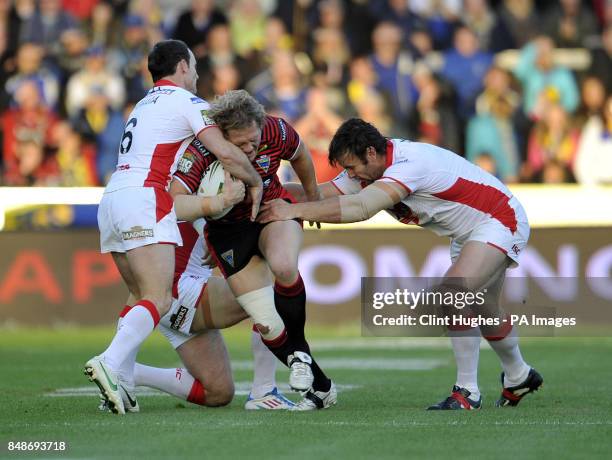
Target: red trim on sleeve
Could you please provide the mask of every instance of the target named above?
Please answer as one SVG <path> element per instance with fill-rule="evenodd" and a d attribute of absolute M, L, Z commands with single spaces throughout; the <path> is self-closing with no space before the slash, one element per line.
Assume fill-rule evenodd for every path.
<path fill-rule="evenodd" d="M 410 195 L 412 192 L 410 188 L 400 181 L 392 177 L 387 176 L 383 176 L 378 180 L 385 179 L 389 179 L 397 183 L 403 187 Z"/>
<path fill-rule="evenodd" d="M 125 305 L 121 312 L 120 311 L 119 317 L 121 318 L 125 317 L 126 314 L 130 311 L 132 307 L 129 305 Z"/>
<path fill-rule="evenodd" d="M 497 249 L 503 253 L 505 255 L 507 255 L 507 251 L 499 246 L 496 245 L 490 242 L 487 242 L 487 244 Z"/>

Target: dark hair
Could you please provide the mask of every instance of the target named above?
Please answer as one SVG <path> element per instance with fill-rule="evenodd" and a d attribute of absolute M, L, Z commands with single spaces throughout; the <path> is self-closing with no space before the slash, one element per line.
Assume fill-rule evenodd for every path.
<path fill-rule="evenodd" d="M 357 157 L 364 163 L 366 162 L 366 149 L 373 146 L 379 156 L 385 153 L 387 139 L 372 125 L 359 118 L 351 118 L 343 123 L 337 131 L 330 143 L 329 150 L 329 163 L 334 167 L 344 155 L 351 154 Z"/>
<path fill-rule="evenodd" d="M 148 56 L 148 69 L 151 74 L 153 81 L 155 82 L 167 76 L 172 75 L 176 72 L 177 65 L 181 60 L 185 60 L 189 65 L 190 61 L 190 55 L 188 46 L 183 41 L 170 39 L 161 41 L 155 44 Z"/>

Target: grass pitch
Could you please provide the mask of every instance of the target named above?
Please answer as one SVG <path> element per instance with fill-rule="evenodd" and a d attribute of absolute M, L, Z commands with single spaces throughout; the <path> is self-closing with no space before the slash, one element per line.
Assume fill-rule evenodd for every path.
<path fill-rule="evenodd" d="M 455 377 L 452 353 L 444 339 L 424 341 L 421 345 L 413 340 L 359 338 L 357 330 L 310 329 L 314 353 L 341 389 L 337 407 L 312 413 L 249 412 L 242 409 L 246 396 L 239 393 L 230 406 L 216 409 L 201 408 L 161 394 L 139 396 L 141 413 L 121 417 L 98 412 L 95 388 L 82 374 L 83 362 L 103 349 L 113 334 L 112 328 L 46 330 L 0 329 L 0 458 L 120 458 L 165 459 L 188 458 L 211 459 L 234 458 L 341 459 L 346 458 L 482 458 L 541 459 L 612 458 L 612 398 L 609 391 L 612 380 L 612 339 L 525 339 L 522 353 L 545 377 L 543 390 L 526 398 L 518 408 L 494 409 L 493 404 L 499 393 L 499 364 L 493 351 L 486 347 L 481 350 L 480 383 L 484 398 L 483 410 L 472 413 L 430 413 L 423 408 L 447 396 Z M 240 390 L 251 380 L 249 328 L 241 326 L 224 334 L 234 363 L 234 377 Z M 166 367 L 178 366 L 177 356 L 158 333 L 147 341 L 138 359 L 142 363 Z M 69 447 L 63 452 L 8 452 L 8 441 L 66 441 Z M 287 382 L 287 372 L 279 368 L 278 383 Z"/>

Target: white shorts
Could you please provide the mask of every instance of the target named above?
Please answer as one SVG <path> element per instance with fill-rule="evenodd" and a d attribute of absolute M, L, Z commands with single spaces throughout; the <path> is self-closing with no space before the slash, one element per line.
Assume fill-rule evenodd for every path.
<path fill-rule="evenodd" d="M 478 241 L 486 243 L 504 253 L 512 261 L 510 267 L 513 268 L 518 266 L 519 255 L 526 247 L 530 232 L 529 224 L 525 213 L 521 205 L 513 198 L 516 202 L 511 204 L 515 210 L 517 221 L 517 229 L 514 234 L 505 226 L 497 220 L 492 218 L 485 222 L 479 225 L 470 232 L 457 238 L 452 239 L 450 247 L 451 259 L 453 263 L 456 261 L 463 247 L 467 241 Z"/>
<path fill-rule="evenodd" d="M 164 243 L 182 246 L 182 240 L 177 225 L 177 221 L 172 198 L 166 191 L 149 187 L 128 187 L 104 194 L 98 208 L 97 220 L 100 231 L 100 244 L 102 253 L 113 252 L 124 253 L 132 249 L 156 243 Z"/>
<path fill-rule="evenodd" d="M 178 299 L 174 299 L 169 310 L 160 320 L 158 327 L 160 331 L 169 341 L 175 349 L 184 343 L 197 335 L 197 333 L 192 333 L 191 328 L 196 311 L 207 284 L 208 276 L 205 277 L 183 274 L 179 280 L 178 285 Z"/>

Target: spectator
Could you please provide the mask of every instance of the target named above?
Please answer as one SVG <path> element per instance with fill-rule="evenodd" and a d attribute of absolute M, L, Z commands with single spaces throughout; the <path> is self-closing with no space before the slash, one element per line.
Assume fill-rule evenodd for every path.
<path fill-rule="evenodd" d="M 314 47 L 312 55 L 314 68 L 322 72 L 327 85 L 338 87 L 346 82 L 348 78 L 348 64 L 350 57 L 350 52 L 348 46 L 341 31 L 336 29 L 326 28 L 320 28 L 313 31 L 314 43 Z"/>
<path fill-rule="evenodd" d="M 409 118 L 409 134 L 412 139 L 440 146 L 458 153 L 463 150 L 460 141 L 458 121 L 449 99 L 449 92 L 445 91 L 439 79 L 426 70 L 422 70 L 416 73 L 423 73 L 422 77 L 416 79 L 419 83 L 419 98 L 412 114 Z"/>
<path fill-rule="evenodd" d="M 435 49 L 442 50 L 449 48 L 452 43 L 452 36 L 453 30 L 461 12 L 462 4 L 462 0 L 440 0 L 436 1 L 426 0 L 411 0 L 408 5 L 412 11 L 419 16 L 426 22 L 428 31 L 432 38 Z"/>
<path fill-rule="evenodd" d="M 518 64 L 514 71 L 522 86 L 523 92 L 523 106 L 525 114 L 529 117 L 536 119 L 540 118 L 547 100 L 552 96 L 559 100 L 566 112 L 573 114 L 578 105 L 579 97 L 575 79 L 569 68 L 554 64 L 554 46 L 551 38 L 541 36 L 522 49 Z"/>
<path fill-rule="evenodd" d="M 79 111 L 72 121 L 74 128 L 69 130 L 81 136 L 89 145 L 83 145 L 87 147 L 90 145 L 95 147 L 94 152 L 89 154 L 92 158 L 87 158 L 87 162 L 92 164 L 90 168 L 98 176 L 94 178 L 93 182 L 104 185 L 116 167 L 117 159 L 117 154 L 124 127 L 124 120 L 122 114 L 111 107 L 109 99 L 100 87 L 92 90 L 85 102 L 85 106 Z M 82 145 L 81 139 L 74 139 L 66 145 L 67 152 L 65 158 L 73 158 L 70 149 L 76 144 Z M 58 152 L 58 161 L 61 167 L 64 156 L 60 158 Z"/>
<path fill-rule="evenodd" d="M 61 0 L 40 0 L 36 9 L 23 25 L 23 32 L 22 39 L 23 41 L 36 43 L 44 48 L 46 56 L 52 63 L 60 51 L 60 39 L 62 34 L 67 30 L 76 27 L 77 23 L 74 17 L 69 13 L 62 10 Z"/>
<path fill-rule="evenodd" d="M 253 96 L 265 107 L 267 112 L 271 112 L 292 122 L 296 120 L 304 114 L 307 90 L 303 84 L 301 75 L 296 65 L 293 53 L 279 50 L 275 54 L 272 60 L 269 72 L 262 76 L 257 77 L 251 82 Z"/>
<path fill-rule="evenodd" d="M 374 71 L 371 60 L 366 57 L 355 57 L 350 64 L 350 79 L 347 85 L 347 93 L 349 101 L 354 107 L 358 104 L 361 99 L 366 96 L 366 93 L 374 93 L 378 94 L 377 85 L 377 81 L 378 77 Z"/>
<path fill-rule="evenodd" d="M 527 177 L 534 178 L 543 171 L 548 163 L 554 160 L 564 167 L 568 172 L 572 171 L 579 140 L 579 132 L 572 127 L 568 114 L 560 104 L 552 104 L 547 109 L 540 121 L 533 128 L 529 141 L 527 156 L 527 164 L 525 170 Z"/>
<path fill-rule="evenodd" d="M 41 100 L 39 87 L 34 81 L 26 80 L 16 89 L 15 96 L 16 107 L 9 109 L 2 114 L 3 150 L 3 155 L 5 171 L 5 184 L 10 185 L 28 185 L 41 184 L 51 177 L 53 169 L 51 165 L 52 161 L 47 161 L 44 155 L 45 150 L 50 144 L 50 134 L 58 119 Z"/>
<path fill-rule="evenodd" d="M 463 10 L 461 16 L 462 23 L 475 33 L 479 41 L 480 47 L 484 50 L 494 52 L 498 52 L 507 49 L 512 48 L 514 43 L 511 35 L 504 22 L 500 21 L 493 10 L 490 9 L 486 0 L 465 0 Z"/>
<path fill-rule="evenodd" d="M 139 16 L 144 19 L 146 33 L 147 35 L 150 47 L 159 41 L 165 38 L 167 34 L 164 31 L 164 15 L 162 10 L 159 5 L 157 0 L 130 0 L 129 3 L 128 14 Z"/>
<path fill-rule="evenodd" d="M 390 22 L 382 22 L 374 30 L 372 38 L 374 51 L 370 58 L 371 63 L 377 78 L 377 88 L 390 102 L 392 110 L 392 115 L 400 125 L 405 125 L 408 116 L 418 96 L 416 88 L 412 80 L 411 75 L 415 64 L 411 56 L 401 49 L 402 37 L 401 30 L 394 24 Z"/>
<path fill-rule="evenodd" d="M 196 58 L 199 59 L 205 55 L 208 35 L 212 28 L 220 24 L 227 24 L 227 17 L 218 9 L 214 5 L 214 0 L 192 0 L 190 9 L 179 16 L 173 35 L 173 38 L 184 41 L 193 52 Z"/>
<path fill-rule="evenodd" d="M 17 89 L 22 85 L 24 81 L 33 81 L 38 87 L 43 103 L 52 109 L 57 109 L 60 94 L 60 86 L 57 77 L 43 63 L 43 59 L 44 51 L 42 47 L 33 43 L 24 43 L 18 48 L 16 62 L 17 72 L 6 81 L 6 90 L 8 94 L 16 94 Z"/>
<path fill-rule="evenodd" d="M 553 159 L 547 162 L 538 176 L 538 181 L 545 184 L 555 184 L 574 183 L 575 179 L 568 166 L 561 162 Z"/>
<path fill-rule="evenodd" d="M 263 49 L 265 40 L 266 26 L 266 16 L 259 0 L 237 0 L 232 6 L 230 13 L 230 26 L 232 45 L 236 52 L 241 56 L 247 59 L 259 50 Z"/>
<path fill-rule="evenodd" d="M 596 19 L 593 13 L 582 4 L 582 0 L 560 0 L 558 3 L 551 6 L 544 16 L 544 30 L 548 36 L 552 38 L 558 47 L 563 48 L 574 48 L 586 46 L 585 40 L 591 36 L 597 34 L 598 30 Z"/>
<path fill-rule="evenodd" d="M 417 30 L 422 30 L 426 28 L 426 22 L 409 8 L 409 2 L 402 0 L 386 0 L 382 2 L 378 2 L 381 6 L 374 6 L 377 18 L 381 22 L 389 22 L 395 24 L 401 32 L 401 42 L 403 47 L 407 48 L 409 44 L 409 37 L 412 31 Z"/>
<path fill-rule="evenodd" d="M 578 148 L 576 159 L 575 173 L 579 183 L 587 185 L 612 185 L 612 94 L 609 94 L 606 99 L 601 112 L 597 115 L 590 117 L 583 129 Z"/>
<path fill-rule="evenodd" d="M 606 91 L 602 82 L 596 77 L 588 76 L 582 81 L 581 88 L 581 103 L 576 115 L 576 123 L 578 127 L 582 128 L 588 121 L 592 117 L 600 117 L 604 106 L 606 95 Z"/>
<path fill-rule="evenodd" d="M 119 39 L 119 33 L 121 21 L 121 16 L 115 18 L 113 8 L 109 3 L 104 2 L 100 2 L 95 5 L 90 18 L 85 27 L 90 42 L 92 46 L 100 46 L 107 49 L 116 46 Z"/>
<path fill-rule="evenodd" d="M 211 74 L 217 66 L 222 66 L 231 65 L 237 68 L 240 75 L 241 83 L 251 78 L 255 75 L 256 69 L 250 67 L 250 63 L 236 52 L 232 46 L 231 36 L 229 27 L 224 24 L 220 24 L 213 27 L 209 32 L 206 44 L 207 51 L 204 55 L 197 63 L 198 72 L 203 82 L 210 80 Z"/>
<path fill-rule="evenodd" d="M 88 50 L 84 69 L 73 75 L 68 81 L 66 95 L 66 106 L 67 112 L 70 117 L 75 117 L 84 106 L 91 93 L 99 90 L 104 91 L 109 98 L 111 106 L 118 111 L 125 102 L 125 87 L 122 78 L 105 65 L 106 61 L 104 49 L 97 47 L 93 47 Z"/>
<path fill-rule="evenodd" d="M 86 53 L 90 43 L 86 33 L 81 28 L 75 27 L 64 32 L 61 37 L 61 48 L 57 60 L 62 79 L 62 84 L 65 85 L 65 82 L 75 73 L 83 68 L 86 58 Z"/>
<path fill-rule="evenodd" d="M 589 74 L 596 76 L 603 82 L 608 93 L 612 93 L 612 21 L 601 35 L 601 46 L 591 50 L 591 63 L 589 71 Z M 612 6 L 610 6 L 610 10 L 612 11 Z"/>
<path fill-rule="evenodd" d="M 485 87 L 483 92 L 476 100 L 476 116 L 469 121 L 466 134 L 466 158 L 475 163 L 482 154 L 487 154 L 495 166 L 496 176 L 506 183 L 518 182 L 519 166 L 521 161 L 513 121 L 514 115 L 520 104 L 520 97 L 511 87 L 510 75 L 504 70 L 498 67 L 491 67 L 484 79 Z"/>
<path fill-rule="evenodd" d="M 92 146 L 83 143 L 80 135 L 72 128 L 70 124 L 64 121 L 57 124 L 54 129 L 53 134 L 54 140 L 57 145 L 57 150 L 55 154 L 55 160 L 57 163 L 59 185 L 63 186 L 80 187 L 84 187 L 100 185 L 97 179 L 94 160 L 95 152 Z M 115 150 L 115 164 L 117 150 Z"/>
<path fill-rule="evenodd" d="M 491 174 L 496 177 L 500 178 L 497 164 L 493 156 L 489 153 L 485 151 L 481 151 L 483 152 L 477 154 L 471 161 L 476 165 L 483 169 L 485 171 Z"/>
<path fill-rule="evenodd" d="M 464 123 L 474 112 L 474 103 L 476 98 L 481 91 L 485 74 L 493 62 L 493 57 L 490 52 L 480 51 L 478 38 L 470 29 L 464 26 L 459 26 L 455 32 L 454 39 L 454 48 L 444 53 L 444 62 L 441 73 L 455 88 L 458 98 L 458 114 Z"/>
<path fill-rule="evenodd" d="M 127 101 L 137 103 L 143 96 L 149 85 L 148 78 L 143 78 L 142 69 L 143 61 L 146 61 L 150 49 L 144 20 L 141 16 L 130 14 L 123 19 L 123 26 L 119 45 L 113 50 L 109 52 L 108 60 L 110 67 L 116 71 L 120 72 L 125 84 Z"/>
<path fill-rule="evenodd" d="M 503 0 L 503 3 L 499 10 L 498 15 L 500 20 L 509 32 L 513 42 L 511 48 L 521 48 L 536 37 L 541 26 L 539 21 L 541 20 L 532 0 Z"/>
<path fill-rule="evenodd" d="M 309 90 L 306 105 L 306 112 L 294 125 L 296 130 L 309 149 L 312 157 L 318 182 L 320 183 L 330 181 L 341 172 L 341 168 L 330 166 L 328 159 L 328 150 L 329 144 L 337 129 L 343 121 L 341 117 L 331 109 L 330 104 L 327 99 L 326 93 L 324 88 L 313 87 Z"/>

